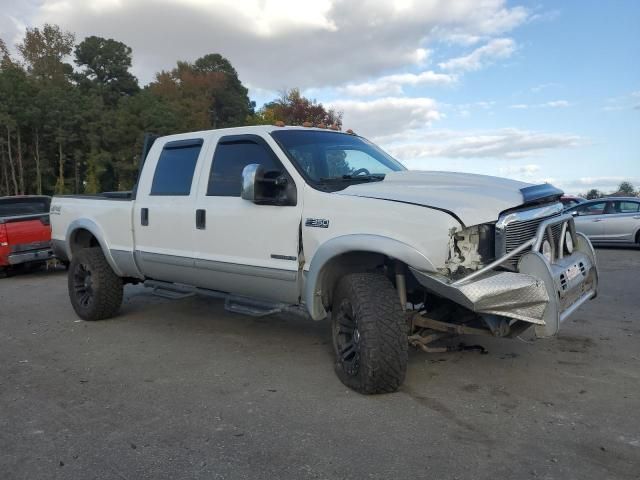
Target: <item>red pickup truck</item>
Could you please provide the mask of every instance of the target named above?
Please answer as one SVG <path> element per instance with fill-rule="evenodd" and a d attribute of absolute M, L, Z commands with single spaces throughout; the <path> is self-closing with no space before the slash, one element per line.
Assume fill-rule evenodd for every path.
<path fill-rule="evenodd" d="M 43 263 L 54 256 L 51 246 L 51 228 L 49 220 L 50 197 L 42 196 L 17 196 L 13 197 L 0 197 L 0 276 L 5 275 L 14 268 L 24 266 L 31 266 Z"/>

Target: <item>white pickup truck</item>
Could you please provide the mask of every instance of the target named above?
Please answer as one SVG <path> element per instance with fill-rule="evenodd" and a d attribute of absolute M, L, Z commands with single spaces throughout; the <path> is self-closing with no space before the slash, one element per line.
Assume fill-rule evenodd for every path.
<path fill-rule="evenodd" d="M 143 154 L 143 165 L 134 192 L 108 193 L 96 196 L 57 196 L 50 207 L 54 252 L 70 264 L 68 279 L 70 300 L 79 317 L 89 321 L 114 317 L 121 305 L 124 284 L 141 282 L 164 294 L 202 293 L 225 299 L 228 310 L 261 316 L 277 312 L 297 312 L 314 320 L 331 319 L 338 377 L 348 386 L 364 394 L 396 391 L 405 377 L 408 345 L 439 352 L 433 342 L 452 334 L 482 334 L 512 338 L 531 328 L 541 337 L 557 334 L 562 321 L 596 293 L 598 276 L 594 251 L 588 239 L 575 231 L 573 217 L 562 214 L 561 191 L 547 184 L 535 185 L 488 176 L 457 173 L 408 171 L 398 162 L 361 136 L 319 128 L 263 126 L 194 132 L 157 138 Z"/>

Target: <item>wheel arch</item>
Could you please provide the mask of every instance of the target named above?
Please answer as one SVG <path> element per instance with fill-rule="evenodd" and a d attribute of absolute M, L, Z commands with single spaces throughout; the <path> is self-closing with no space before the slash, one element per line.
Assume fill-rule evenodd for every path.
<path fill-rule="evenodd" d="M 123 275 L 113 258 L 105 240 L 104 235 L 100 227 L 94 222 L 88 219 L 76 219 L 68 227 L 65 241 L 67 258 L 71 261 L 73 254 L 79 249 L 84 248 L 99 247 L 112 269 L 119 276 Z"/>
<path fill-rule="evenodd" d="M 423 254 L 411 246 L 400 241 L 384 236 L 365 234 L 353 234 L 333 238 L 320 246 L 312 258 L 309 270 L 306 274 L 303 292 L 303 299 L 310 316 L 315 320 L 321 320 L 327 316 L 325 305 L 330 303 L 334 287 L 338 279 L 348 273 L 364 272 L 378 265 L 386 258 L 398 260 L 420 271 L 436 271 L 433 263 Z"/>

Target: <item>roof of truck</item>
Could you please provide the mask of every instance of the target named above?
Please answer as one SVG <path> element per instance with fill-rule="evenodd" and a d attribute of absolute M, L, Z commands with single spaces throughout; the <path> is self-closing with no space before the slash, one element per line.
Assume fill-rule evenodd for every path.
<path fill-rule="evenodd" d="M 227 135 L 234 135 L 251 133 L 254 134 L 267 134 L 273 131 L 280 130 L 301 130 L 308 131 L 310 130 L 324 132 L 330 132 L 346 134 L 350 134 L 350 133 L 329 128 L 309 127 L 297 126 L 256 125 L 258 126 L 249 126 L 215 129 L 181 133 L 164 136 L 159 138 L 177 140 L 189 138 L 193 138 L 194 136 Z"/>

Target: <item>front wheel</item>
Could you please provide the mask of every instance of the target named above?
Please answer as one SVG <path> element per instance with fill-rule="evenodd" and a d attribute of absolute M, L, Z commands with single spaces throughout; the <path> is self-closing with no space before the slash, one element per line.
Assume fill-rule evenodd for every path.
<path fill-rule="evenodd" d="M 374 273 L 355 273 L 347 275 L 340 280 L 334 293 L 332 311 L 332 327 L 333 341 L 336 358 L 336 372 L 341 381 L 347 386 L 363 394 L 373 394 L 394 392 L 400 387 L 405 377 L 408 357 L 407 324 L 397 293 L 390 281 L 382 275 Z"/>
<path fill-rule="evenodd" d="M 70 299 L 74 310 L 80 318 L 91 321 L 109 318 L 114 316 L 121 306 L 123 294 L 123 280 L 115 274 L 99 248 L 87 248 L 79 251 L 73 255 L 68 272 L 68 287 Z"/>

